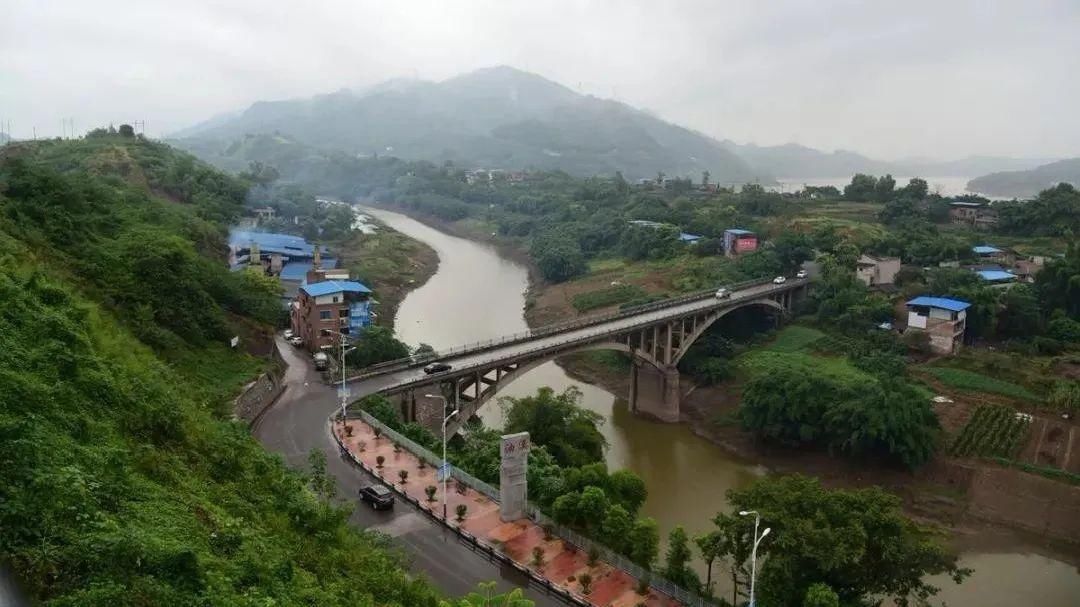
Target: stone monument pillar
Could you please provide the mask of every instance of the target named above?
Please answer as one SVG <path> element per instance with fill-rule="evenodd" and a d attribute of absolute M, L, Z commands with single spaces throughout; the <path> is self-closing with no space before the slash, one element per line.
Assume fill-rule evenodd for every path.
<path fill-rule="evenodd" d="M 501 436 L 500 495 L 500 519 L 505 522 L 521 519 L 527 516 L 526 508 L 527 504 L 527 457 L 531 445 L 528 431 Z"/>

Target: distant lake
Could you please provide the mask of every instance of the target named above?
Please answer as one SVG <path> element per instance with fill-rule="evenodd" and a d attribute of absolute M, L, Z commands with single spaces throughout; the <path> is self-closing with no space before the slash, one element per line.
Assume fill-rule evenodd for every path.
<path fill-rule="evenodd" d="M 967 191 L 967 182 L 973 178 L 968 176 L 931 176 L 929 177 L 921 177 L 929 183 L 929 191 L 944 196 L 953 196 L 978 193 Z M 850 184 L 851 176 L 847 177 L 788 179 L 779 179 L 780 186 L 775 186 L 768 189 L 778 189 L 784 192 L 793 192 L 802 189 L 806 186 L 834 186 L 842 191 L 844 186 Z M 897 188 L 904 187 L 912 176 L 894 176 Z"/>

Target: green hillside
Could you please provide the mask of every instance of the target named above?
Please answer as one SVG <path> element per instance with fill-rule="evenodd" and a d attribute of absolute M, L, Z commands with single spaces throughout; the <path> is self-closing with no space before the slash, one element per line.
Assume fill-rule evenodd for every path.
<path fill-rule="evenodd" d="M 228 420 L 230 398 L 264 363 L 226 348 L 224 339 L 235 332 L 256 333 L 277 315 L 274 287 L 244 274 L 229 274 L 222 262 L 225 226 L 239 213 L 248 186 L 166 146 L 102 132 L 83 141 L 19 144 L 0 151 L 0 396 L 0 564 L 7 563 L 34 600 L 51 605 L 436 605 L 438 597 L 425 581 L 412 579 L 376 539 L 346 527 L 347 512 L 327 505 L 307 488 L 308 481 L 256 444 L 244 426 Z"/>

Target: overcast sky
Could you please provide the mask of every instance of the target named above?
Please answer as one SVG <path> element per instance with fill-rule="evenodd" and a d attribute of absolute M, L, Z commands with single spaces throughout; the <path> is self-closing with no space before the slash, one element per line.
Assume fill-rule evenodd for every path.
<path fill-rule="evenodd" d="M 78 131 L 110 122 L 145 120 L 154 136 L 260 100 L 304 96 L 400 77 L 442 79 L 480 67 L 505 64 L 532 71 L 587 93 L 618 99 L 719 138 L 763 144 L 797 142 L 824 149 L 851 149 L 886 159 L 917 155 L 943 158 L 977 154 L 1080 157 L 1080 1 L 909 1 L 903 2 L 659 0 L 560 1 L 344 0 L 340 1 L 206 0 L 3 0 L 0 12 L 0 120 L 10 120 L 15 137 L 60 133 L 62 118 L 72 118 Z"/>

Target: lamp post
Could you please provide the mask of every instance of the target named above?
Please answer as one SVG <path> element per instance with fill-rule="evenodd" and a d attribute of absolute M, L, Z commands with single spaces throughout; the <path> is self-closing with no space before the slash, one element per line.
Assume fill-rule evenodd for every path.
<path fill-rule="evenodd" d="M 447 481 L 449 474 L 449 468 L 447 464 L 447 443 L 446 430 L 448 422 L 458 413 L 458 410 L 453 410 L 448 416 L 446 412 L 447 404 L 447 400 L 444 396 L 431 394 L 425 394 L 425 397 L 438 399 L 442 401 L 443 405 L 442 436 L 442 460 L 439 469 L 442 476 L 442 506 L 444 521 L 447 519 Z"/>
<path fill-rule="evenodd" d="M 350 351 L 354 350 L 356 347 L 345 349 L 347 334 L 338 331 L 328 330 L 329 332 L 338 336 L 341 347 L 341 353 L 339 361 L 341 368 L 341 386 L 340 391 L 342 424 L 346 423 L 346 409 L 347 405 L 346 384 L 346 372 L 345 355 Z"/>
<path fill-rule="evenodd" d="M 752 565 L 749 607 L 755 607 L 755 589 L 756 567 L 756 554 L 758 546 L 763 539 L 770 533 L 771 528 L 765 528 L 759 537 L 758 531 L 760 520 L 760 514 L 756 511 L 740 511 L 739 516 L 746 516 L 752 514 L 755 516 L 754 532 L 754 539 L 751 557 Z"/>

